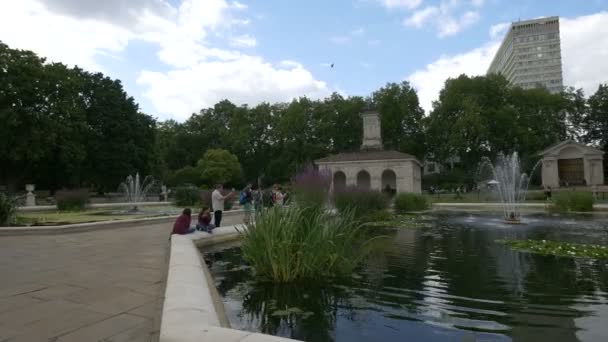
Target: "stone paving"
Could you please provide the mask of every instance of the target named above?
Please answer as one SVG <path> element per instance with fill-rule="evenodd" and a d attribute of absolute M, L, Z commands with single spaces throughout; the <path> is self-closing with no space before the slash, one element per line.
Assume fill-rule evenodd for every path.
<path fill-rule="evenodd" d="M 93 341 L 113 342 L 134 341 L 158 341 L 163 292 L 167 270 L 170 224 L 162 223 L 68 234 L 52 235 L 0 236 L 0 342 L 70 341 L 83 342 Z"/>

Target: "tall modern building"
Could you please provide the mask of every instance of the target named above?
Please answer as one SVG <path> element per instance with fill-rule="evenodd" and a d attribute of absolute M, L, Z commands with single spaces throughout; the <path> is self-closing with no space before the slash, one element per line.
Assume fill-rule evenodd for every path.
<path fill-rule="evenodd" d="M 538 19 L 513 22 L 489 68 L 487 73 L 501 73 L 513 85 L 526 89 L 538 87 L 544 87 L 553 93 L 561 91 L 563 84 L 559 24 L 559 17 L 548 17 Z"/>

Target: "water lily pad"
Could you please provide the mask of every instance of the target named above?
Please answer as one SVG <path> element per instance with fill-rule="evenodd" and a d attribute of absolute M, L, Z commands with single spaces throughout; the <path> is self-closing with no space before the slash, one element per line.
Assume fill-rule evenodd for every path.
<path fill-rule="evenodd" d="M 506 239 L 495 241 L 507 245 L 513 249 L 538 254 L 547 255 L 590 258 L 597 259 L 608 259 L 608 246 L 597 245 L 593 244 L 583 244 L 544 240 L 518 240 Z"/>

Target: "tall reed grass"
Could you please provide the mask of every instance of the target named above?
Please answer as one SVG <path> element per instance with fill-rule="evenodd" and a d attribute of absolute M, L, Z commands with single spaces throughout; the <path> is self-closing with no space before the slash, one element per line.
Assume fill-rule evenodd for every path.
<path fill-rule="evenodd" d="M 242 251 L 245 260 L 253 266 L 257 275 L 264 279 L 276 282 L 288 282 L 306 279 L 316 279 L 349 274 L 359 261 L 369 253 L 372 240 L 365 237 L 361 226 L 355 218 L 353 211 L 348 211 L 336 216 L 330 216 L 323 210 L 313 210 L 309 207 L 305 208 L 296 207 L 290 208 L 272 208 L 257 216 L 255 222 L 242 231 L 243 236 Z"/>

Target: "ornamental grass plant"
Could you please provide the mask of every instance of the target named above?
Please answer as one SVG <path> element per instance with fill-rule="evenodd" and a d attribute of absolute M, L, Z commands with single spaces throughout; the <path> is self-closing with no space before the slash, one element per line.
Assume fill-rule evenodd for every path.
<path fill-rule="evenodd" d="M 369 253 L 371 239 L 366 238 L 360 223 L 355 218 L 353 211 L 346 211 L 334 217 L 323 210 L 295 206 L 290 208 L 274 208 L 266 210 L 257 216 L 255 222 L 247 226 L 247 229 L 242 231 L 243 236 L 242 251 L 244 259 L 254 267 L 256 275 L 263 279 L 281 283 L 309 279 L 316 280 L 324 278 L 350 274 L 359 261 Z"/>

